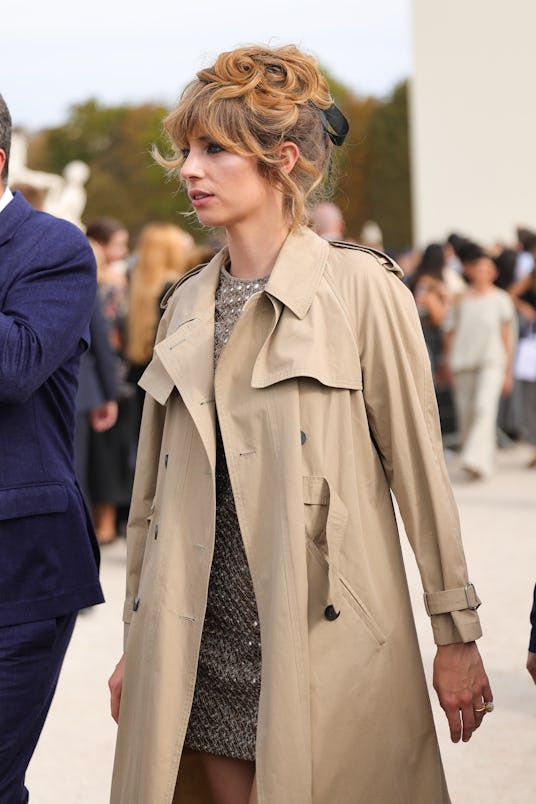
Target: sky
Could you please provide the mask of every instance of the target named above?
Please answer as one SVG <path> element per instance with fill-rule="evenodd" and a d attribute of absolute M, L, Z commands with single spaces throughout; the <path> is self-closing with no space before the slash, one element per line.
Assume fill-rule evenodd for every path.
<path fill-rule="evenodd" d="M 108 106 L 129 103 L 158 102 L 170 107 L 196 71 L 211 63 L 219 52 L 247 43 L 278 45 L 292 43 L 315 56 L 332 76 L 361 95 L 386 96 L 396 83 L 411 74 L 411 47 L 410 0 L 322 0 L 142 0 L 90 0 L 83 4 L 78 0 L 18 0 L 4 8 L 2 23 L 0 90 L 10 108 L 14 124 L 32 131 L 64 123 L 71 105 L 95 98 Z"/>

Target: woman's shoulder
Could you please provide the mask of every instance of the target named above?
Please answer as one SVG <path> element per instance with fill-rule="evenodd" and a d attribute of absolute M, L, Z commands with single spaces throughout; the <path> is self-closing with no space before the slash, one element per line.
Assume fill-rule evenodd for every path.
<path fill-rule="evenodd" d="M 360 299 L 363 303 L 372 293 L 374 297 L 395 294 L 411 293 L 404 284 L 402 280 L 403 272 L 394 260 L 383 252 L 351 242 L 330 241 L 325 277 L 328 282 L 339 297 L 350 299 Z"/>
<path fill-rule="evenodd" d="M 393 258 L 383 252 L 354 242 L 329 240 L 330 250 L 330 259 L 336 263 L 343 263 L 349 267 L 362 272 L 369 270 L 374 270 L 380 267 L 395 274 L 401 279 L 404 273 Z"/>
<path fill-rule="evenodd" d="M 161 308 L 165 310 L 168 306 L 172 298 L 178 289 L 191 279 L 196 276 L 206 267 L 207 263 L 202 263 L 202 264 L 195 266 L 173 282 L 167 283 L 163 290 L 162 297 L 160 303 Z"/>

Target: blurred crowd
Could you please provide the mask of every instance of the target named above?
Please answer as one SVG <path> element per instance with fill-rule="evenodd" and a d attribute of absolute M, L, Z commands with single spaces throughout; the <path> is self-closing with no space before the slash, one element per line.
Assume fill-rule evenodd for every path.
<path fill-rule="evenodd" d="M 162 311 L 161 302 L 166 293 L 181 276 L 200 263 L 207 262 L 216 250 L 210 246 L 197 246 L 191 235 L 177 225 L 164 222 L 150 222 L 140 231 L 133 249 L 129 250 L 129 233 L 120 221 L 109 218 L 100 218 L 88 222 L 86 233 L 94 251 L 97 263 L 98 301 L 107 328 L 108 340 L 114 358 L 117 412 L 115 423 L 103 430 L 91 426 L 87 435 L 87 455 L 78 475 L 85 475 L 83 486 L 93 514 L 98 540 L 102 544 L 112 541 L 125 527 L 131 495 L 137 444 L 143 404 L 143 393 L 137 383 L 151 359 L 156 332 Z"/>
<path fill-rule="evenodd" d="M 452 233 L 442 242 L 431 243 L 421 250 L 408 250 L 392 255 L 404 270 L 404 281 L 413 294 L 431 364 L 445 445 L 459 452 L 461 468 L 468 480 L 479 480 L 493 474 L 496 447 L 505 448 L 522 439 L 534 447 L 529 467 L 536 468 L 536 233 L 519 227 L 512 235 L 512 242 L 482 245 L 466 234 Z M 319 234 L 327 239 L 352 240 L 368 247 L 384 250 L 380 228 L 373 222 L 368 222 L 354 239 L 346 230 L 341 212 L 333 203 L 322 203 L 312 212 L 313 224 Z"/>
<path fill-rule="evenodd" d="M 463 469 L 469 479 L 479 479 L 493 473 L 495 446 L 507 447 L 517 440 L 525 440 L 534 447 L 529 467 L 536 467 L 536 277 L 535 269 L 536 234 L 519 227 L 511 244 L 497 244 L 487 247 L 464 235 L 453 233 L 442 243 L 430 243 L 420 254 L 405 254 L 406 282 L 414 296 L 431 362 L 444 435 L 450 435 L 452 444 L 460 449 Z"/>
<path fill-rule="evenodd" d="M 391 255 L 405 271 L 403 280 L 413 294 L 431 364 L 445 446 L 460 453 L 461 466 L 469 480 L 483 479 L 493 473 L 495 450 L 523 439 L 535 447 L 529 466 L 536 468 L 536 233 L 519 228 L 510 243 L 486 248 L 465 235 L 453 232 L 444 242 L 430 243 L 422 250 L 409 250 Z M 119 220 L 103 217 L 87 222 L 86 233 L 96 258 L 99 293 L 91 324 L 92 347 L 82 360 L 75 448 L 79 481 L 92 512 L 99 542 L 105 545 L 126 529 L 144 395 L 137 383 L 151 359 L 163 296 L 186 271 L 209 260 L 220 246 L 215 239 L 199 246 L 188 232 L 177 225 L 165 222 L 148 222 L 131 245 L 126 227 Z M 323 201 L 311 211 L 311 226 L 327 240 L 345 240 L 383 251 L 382 233 L 375 221 L 368 221 L 354 239 L 346 230 L 343 215 L 335 204 Z M 29 186 L 16 187 L 38 208 L 43 198 Z"/>

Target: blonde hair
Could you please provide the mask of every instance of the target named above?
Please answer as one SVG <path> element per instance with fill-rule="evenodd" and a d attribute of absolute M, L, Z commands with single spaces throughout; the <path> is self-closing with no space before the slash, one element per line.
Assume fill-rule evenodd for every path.
<path fill-rule="evenodd" d="M 322 122 L 322 112 L 331 106 L 332 100 L 326 79 L 320 72 L 316 61 L 293 46 L 271 49 L 249 45 L 220 54 L 213 66 L 197 72 L 197 78 L 187 85 L 176 107 L 165 119 L 163 125 L 174 149 L 173 157 L 165 159 L 155 151 L 155 159 L 170 170 L 179 170 L 184 160 L 181 150 L 188 148 L 188 141 L 193 132 L 200 131 L 225 149 L 243 156 L 252 156 L 258 159 L 260 173 L 282 190 L 286 209 L 293 227 L 307 220 L 305 203 L 321 183 L 328 169 L 333 145 Z M 286 141 L 293 141 L 299 148 L 299 158 L 289 175 L 281 167 L 280 146 Z"/>
<path fill-rule="evenodd" d="M 136 249 L 137 255 L 130 283 L 129 301 L 127 319 L 127 359 L 138 365 L 145 365 L 151 358 L 158 321 L 158 303 L 165 285 L 176 280 L 188 269 L 190 262 L 190 253 L 194 247 L 194 242 L 192 237 L 174 224 L 157 222 L 146 225 L 141 231 Z"/>

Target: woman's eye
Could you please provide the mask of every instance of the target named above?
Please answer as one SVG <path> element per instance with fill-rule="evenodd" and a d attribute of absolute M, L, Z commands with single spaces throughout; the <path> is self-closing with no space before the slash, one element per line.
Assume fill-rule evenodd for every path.
<path fill-rule="evenodd" d="M 180 154 L 183 159 L 186 160 L 190 152 L 190 149 L 188 148 L 182 148 L 184 149 L 180 149 Z"/>
<path fill-rule="evenodd" d="M 218 153 L 224 150 L 221 146 L 216 143 L 210 142 L 207 146 L 207 151 L 209 154 L 213 154 Z"/>

